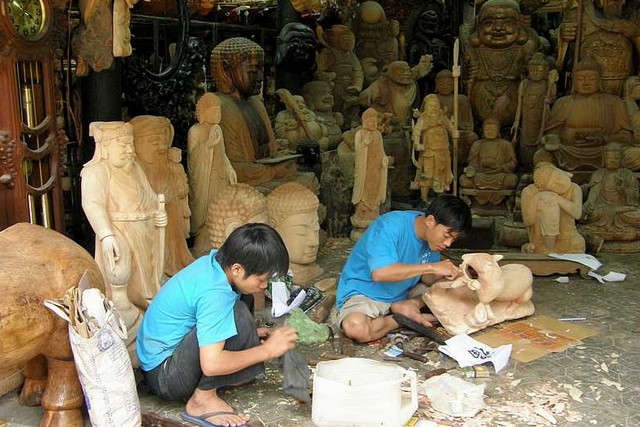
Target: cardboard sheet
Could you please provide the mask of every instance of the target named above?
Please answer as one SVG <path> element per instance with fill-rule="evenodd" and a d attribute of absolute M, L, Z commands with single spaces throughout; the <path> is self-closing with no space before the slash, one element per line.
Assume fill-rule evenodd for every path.
<path fill-rule="evenodd" d="M 473 338 L 492 347 L 509 344 L 514 345 L 510 356 L 516 360 L 525 363 L 539 358 L 551 352 L 561 352 L 567 348 L 578 344 L 584 339 L 596 335 L 599 331 L 587 328 L 574 322 L 562 322 L 546 316 L 534 316 L 523 320 L 501 324 L 490 330 L 474 334 Z"/>

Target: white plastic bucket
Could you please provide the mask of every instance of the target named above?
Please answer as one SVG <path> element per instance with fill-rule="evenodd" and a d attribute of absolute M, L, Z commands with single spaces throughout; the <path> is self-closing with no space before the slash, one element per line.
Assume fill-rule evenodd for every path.
<path fill-rule="evenodd" d="M 312 420 L 317 427 L 401 427 L 409 420 L 417 408 L 417 380 L 416 373 L 391 364 L 362 358 L 347 358 L 343 359 L 318 363 L 313 382 Z M 401 384 L 410 381 L 410 396 L 402 395 Z"/>

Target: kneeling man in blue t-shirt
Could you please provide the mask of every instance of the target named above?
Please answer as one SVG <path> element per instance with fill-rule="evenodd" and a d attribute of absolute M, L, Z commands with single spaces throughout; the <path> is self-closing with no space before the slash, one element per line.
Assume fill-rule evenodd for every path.
<path fill-rule="evenodd" d="M 356 244 L 342 271 L 337 290 L 337 307 L 339 311 L 336 322 L 346 336 L 360 342 L 368 342 L 381 338 L 400 326 L 392 317 L 392 313 L 400 313 L 426 326 L 432 326 L 431 322 L 436 320 L 433 315 L 420 313 L 425 305 L 421 296 L 429 285 L 442 278 L 455 279 L 461 272 L 451 260 L 440 261 L 440 252 L 450 246 L 460 235 L 471 230 L 471 213 L 469 207 L 460 198 L 449 195 L 441 195 L 435 198 L 424 213 L 417 211 L 393 211 L 379 217 L 370 225 Z"/>
<path fill-rule="evenodd" d="M 233 231 L 220 249 L 198 259 L 167 281 L 152 301 L 145 314 L 137 338 L 137 352 L 146 382 L 151 392 L 166 400 L 183 400 L 187 402 L 182 418 L 202 426 L 218 425 L 243 426 L 250 420 L 247 415 L 237 412 L 217 395 L 217 388 L 246 384 L 264 372 L 264 361 L 279 357 L 296 346 L 297 334 L 293 328 L 282 327 L 269 332 L 265 330 L 258 331 L 253 317 L 245 303 L 240 300 L 240 294 L 255 294 L 265 289 L 272 274 L 285 275 L 289 266 L 288 252 L 280 236 L 273 228 L 263 224 L 248 224 Z M 259 331 L 266 340 L 260 345 Z"/>

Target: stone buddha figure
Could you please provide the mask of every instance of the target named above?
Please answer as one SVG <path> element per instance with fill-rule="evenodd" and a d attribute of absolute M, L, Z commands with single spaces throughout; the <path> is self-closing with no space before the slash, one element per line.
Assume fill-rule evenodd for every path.
<path fill-rule="evenodd" d="M 323 81 L 315 80 L 304 85 L 302 89 L 302 95 L 308 108 L 312 110 L 316 115 L 318 122 L 322 124 L 327 130 L 327 150 L 332 150 L 336 148 L 342 139 L 342 132 L 341 127 L 344 121 L 342 114 L 333 110 L 334 106 L 334 101 L 331 84 Z"/>
<path fill-rule="evenodd" d="M 458 131 L 459 129 L 458 162 L 459 165 L 466 161 L 471 146 L 478 137 L 473 131 L 474 127 L 473 117 L 469 100 L 467 96 L 463 94 L 458 94 Z M 449 119 L 452 119 L 454 110 L 454 79 L 451 71 L 446 69 L 437 73 L 435 80 L 435 92 L 439 100 Z M 421 111 L 424 107 L 425 106 L 421 106 Z"/>
<path fill-rule="evenodd" d="M 267 208 L 270 222 L 282 238 L 289 254 L 290 267 L 293 272 L 294 283 L 306 284 L 318 275 L 322 273 L 322 269 L 315 263 L 319 247 L 319 218 L 318 213 L 319 201 L 315 194 L 303 186 L 297 183 L 286 183 L 273 190 L 267 197 Z"/>
<path fill-rule="evenodd" d="M 277 156 L 277 146 L 266 109 L 259 95 L 262 87 L 264 60 L 264 50 L 256 43 L 243 37 L 235 37 L 223 41 L 214 48 L 211 55 L 211 68 L 218 90 L 216 94 L 220 99 L 222 114 L 220 125 L 224 139 L 226 153 L 237 174 L 238 182 L 246 183 L 251 185 L 272 188 L 280 183 L 298 178 L 297 166 L 293 160 L 267 164 L 257 162 L 258 160 Z M 317 187 L 317 182 L 308 184 Z"/>
<path fill-rule="evenodd" d="M 512 143 L 500 137 L 500 124 L 497 119 L 489 118 L 483 122 L 483 138 L 474 142 L 469 153 L 468 164 L 464 169 L 464 173 L 460 178 L 460 187 L 482 190 L 510 190 L 515 189 L 518 183 L 518 177 L 515 173 L 517 162 L 515 152 Z M 492 191 L 486 191 L 474 197 L 481 204 L 491 203 L 497 206 L 505 197 Z"/>
<path fill-rule="evenodd" d="M 213 199 L 208 208 L 207 225 L 209 236 L 209 246 L 207 250 L 220 247 L 231 233 L 237 228 L 248 223 L 269 223 L 268 218 L 266 197 L 259 192 L 254 188 L 246 184 L 239 183 L 228 186 L 224 191 L 220 193 Z"/>
<path fill-rule="evenodd" d="M 545 131 L 547 135 L 554 134 L 559 136 L 560 143 L 546 144 L 539 149 L 534 156 L 534 163 L 544 161 L 553 163 L 564 169 L 571 171 L 580 170 L 595 170 L 601 166 L 603 146 L 611 142 L 620 142 L 623 146 L 623 161 L 626 167 L 636 171 L 640 166 L 640 148 L 633 145 L 632 128 L 624 101 L 617 96 L 604 93 L 600 90 L 600 73 L 598 64 L 590 61 L 584 61 L 575 65 L 572 74 L 574 93 L 560 98 L 553 105 Z"/>
<path fill-rule="evenodd" d="M 389 159 L 384 150 L 382 135 L 378 128 L 378 113 L 374 108 L 369 108 L 362 115 L 363 127 L 355 133 L 355 172 L 352 202 L 355 206 L 355 214 L 350 218 L 354 228 L 362 230 L 372 223 L 380 214 L 380 206 L 387 198 L 387 172 L 389 165 Z"/>
<path fill-rule="evenodd" d="M 168 221 L 165 231 L 165 238 L 164 273 L 170 277 L 189 264 L 194 260 L 186 243 L 190 228 L 189 187 L 186 174 L 181 163 L 181 149 L 171 147 L 175 130 L 167 117 L 142 115 L 135 117 L 129 123 L 133 126 L 134 142 L 136 156 L 153 190 L 158 194 L 164 194 Z"/>
<path fill-rule="evenodd" d="M 361 2 L 356 12 L 357 18 L 354 22 L 355 44 L 355 54 L 361 60 L 365 58 L 372 58 L 376 60 L 376 65 L 380 71 L 384 70 L 390 63 L 398 60 L 398 42 L 397 37 L 399 29 L 399 23 L 394 20 L 387 20 L 384 9 L 377 1 L 366 0 L 368 1 Z"/>
<path fill-rule="evenodd" d="M 206 92 L 198 101 L 196 105 L 196 114 L 198 122 L 189 129 L 187 146 L 190 193 L 191 220 L 190 231 L 194 238 L 194 254 L 203 254 L 210 248 L 209 241 L 209 234 L 206 221 L 208 208 L 211 201 L 229 186 L 237 182 L 237 175 L 225 152 L 224 136 L 219 124 L 221 120 L 221 111 L 220 98 L 212 92 Z"/>
<path fill-rule="evenodd" d="M 582 222 L 586 224 L 579 228 L 585 234 L 594 236 L 603 243 L 602 249 L 606 251 L 619 252 L 637 252 L 640 248 L 640 193 L 638 180 L 633 172 L 622 166 L 623 147 L 617 143 L 610 143 L 603 148 L 603 168 L 593 173 L 589 182 L 585 187 L 587 195 L 587 199 L 583 206 Z"/>
<path fill-rule="evenodd" d="M 533 173 L 533 183 L 524 188 L 521 195 L 521 204 L 523 221 L 527 229 L 529 243 L 523 244 L 522 252 L 547 254 L 550 253 L 585 253 L 585 240 L 576 228 L 575 221 L 582 216 L 582 192 L 581 187 L 571 181 L 571 174 L 560 169 L 550 163 L 544 162 L 537 165 Z"/>
<path fill-rule="evenodd" d="M 501 122 L 501 127 L 510 127 L 514 120 L 517 104 L 518 87 L 529 60 L 538 49 L 538 39 L 531 37 L 531 32 L 527 30 L 523 23 L 518 2 L 514 0 L 488 0 L 482 4 L 476 20 L 476 29 L 470 35 L 464 50 L 464 61 L 466 93 L 469 95 L 475 120 L 482 121 L 490 117 L 495 117 Z"/>
<path fill-rule="evenodd" d="M 94 158 L 85 164 L 81 172 L 82 182 L 82 204 L 84 212 L 96 235 L 95 258 L 111 290 L 112 295 L 108 295 L 118 307 L 126 306 L 129 300 L 144 311 L 159 288 L 164 266 L 164 243 L 167 220 L 163 199 L 154 192 L 141 166 L 135 158 L 133 125 L 122 122 L 92 122 L 89 130 L 96 143 Z"/>
<path fill-rule="evenodd" d="M 346 25 L 334 25 L 330 28 L 325 30 L 321 26 L 317 27 L 318 40 L 324 46 L 318 53 L 316 60 L 317 65 L 316 80 L 333 81 L 333 92 L 336 111 L 341 112 L 345 118 L 347 128 L 351 127 L 351 122 L 357 119 L 358 102 L 357 98 L 363 87 L 363 71 L 359 60 L 354 52 L 355 40 L 353 32 Z"/>
<path fill-rule="evenodd" d="M 442 193 L 448 190 L 453 179 L 449 135 L 453 130 L 451 123 L 442 109 L 438 98 L 434 93 L 424 97 L 424 109 L 412 131 L 413 150 L 419 153 L 416 165 L 416 178 L 413 186 L 419 188 L 422 201 L 426 203 L 429 197 L 429 193 L 432 189 L 435 193 Z"/>

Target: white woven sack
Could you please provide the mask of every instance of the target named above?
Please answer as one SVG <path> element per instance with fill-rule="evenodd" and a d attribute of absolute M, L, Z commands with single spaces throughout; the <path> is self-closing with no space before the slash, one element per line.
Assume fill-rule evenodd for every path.
<path fill-rule="evenodd" d="M 85 338 L 79 335 L 71 325 L 69 325 L 69 337 L 76 367 L 85 397 L 85 401 L 93 427 L 141 427 L 141 414 L 140 407 L 133 370 L 126 346 L 127 330 L 125 325 L 110 301 L 104 326 L 92 338 Z M 61 317 L 69 320 L 59 305 L 46 300 L 45 305 Z"/>

